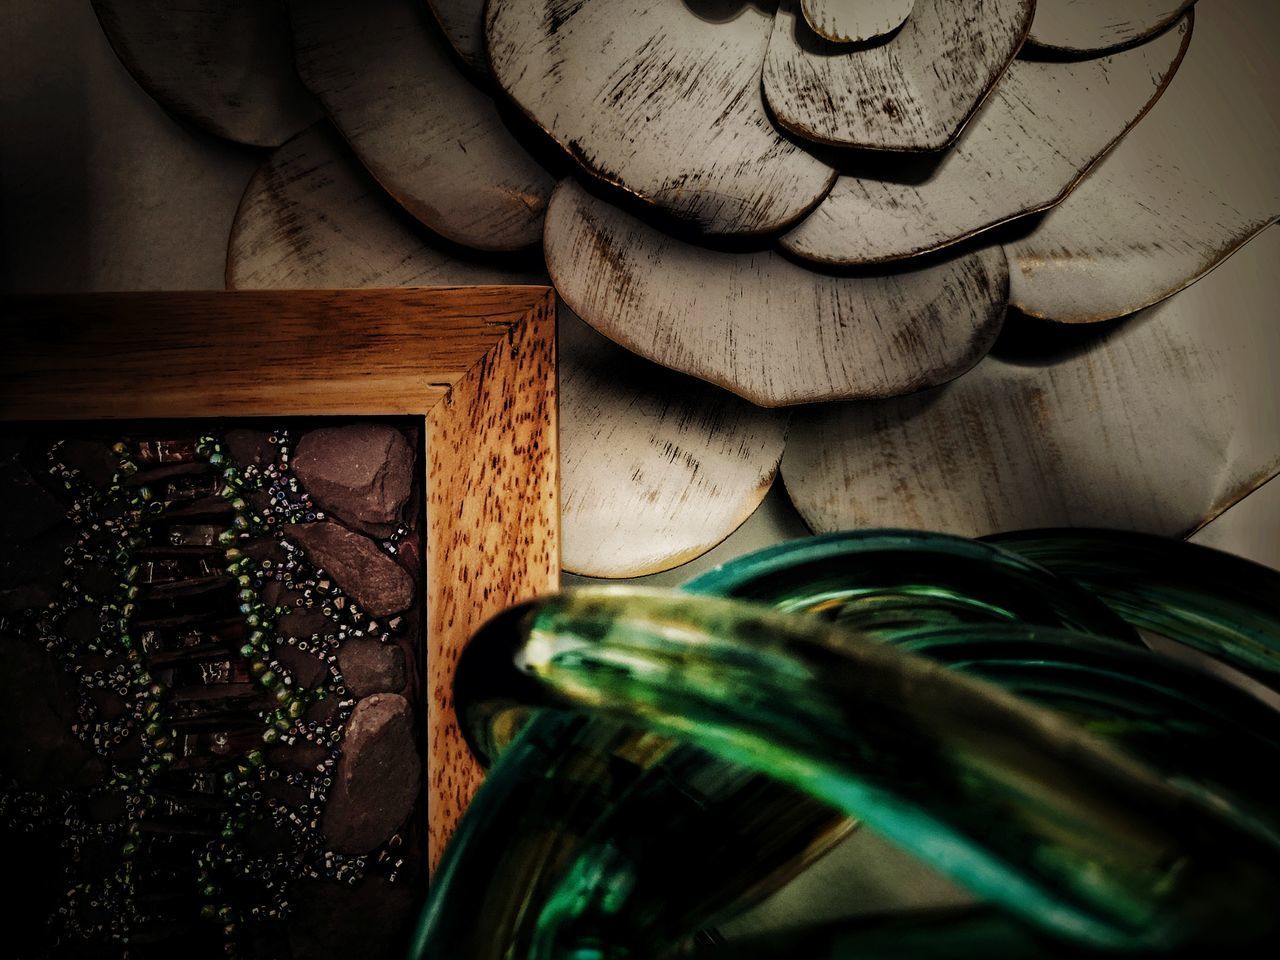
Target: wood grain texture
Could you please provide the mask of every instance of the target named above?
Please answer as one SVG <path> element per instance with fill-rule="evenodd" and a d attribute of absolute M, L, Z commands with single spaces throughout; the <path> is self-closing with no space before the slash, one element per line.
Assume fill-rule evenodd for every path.
<path fill-rule="evenodd" d="M 1067 52 L 1103 52 L 1136 43 L 1159 32 L 1173 23 L 1194 4 L 1195 0 L 1037 0 L 1037 6 L 1028 41 L 1040 47 Z"/>
<path fill-rule="evenodd" d="M 482 250 L 516 250 L 539 242 L 545 205 L 554 181 L 504 126 L 493 100 L 462 75 L 440 37 L 422 0 L 291 0 L 289 7 L 299 74 L 368 169 L 390 195 L 426 226 L 456 243 Z"/>
<path fill-rule="evenodd" d="M 452 704 L 452 676 L 460 651 L 484 619 L 511 604 L 558 587 L 559 567 L 555 311 L 552 290 L 538 287 L 476 287 L 365 291 L 341 290 L 114 294 L 13 298 L 0 301 L 0 332 L 8 349 L 0 354 L 0 420 L 409 414 L 426 417 L 427 636 L 428 695 L 427 704 L 429 859 L 432 868 L 481 776 L 457 726 Z"/>
<path fill-rule="evenodd" d="M 548 212 L 545 247 L 551 279 L 566 302 L 595 329 L 641 356 L 716 384 L 764 407 L 838 399 L 894 396 L 944 382 L 972 367 L 989 349 L 1003 323 L 1008 289 L 1007 262 L 998 248 L 987 248 L 947 262 L 883 276 L 833 276 L 804 268 L 773 251 L 721 252 L 678 241 L 594 196 L 570 179 L 557 186 Z"/>
<path fill-rule="evenodd" d="M 216 135 L 251 145 L 276 146 L 316 120 L 320 114 L 319 106 L 309 96 L 294 72 L 286 17 L 279 4 L 254 0 L 192 0 L 179 4 L 157 0 L 92 0 L 93 7 L 117 56 L 141 86 L 167 110 Z"/>
<path fill-rule="evenodd" d="M 950 145 L 1014 58 L 1029 27 L 1035 0 L 917 0 L 902 29 L 884 42 L 855 47 L 829 43 L 811 32 L 799 11 L 799 0 L 780 0 L 762 74 L 765 97 L 778 122 L 795 134 L 818 143 L 880 150 L 937 151 Z"/>
<path fill-rule="evenodd" d="M 38 420 L 325 414 L 424 414 L 477 359 L 494 346 L 495 328 L 513 326 L 539 301 L 539 289 L 488 288 L 354 294 L 330 291 L 248 293 L 235 296 L 222 293 L 87 294 L 60 298 L 12 298 L 5 301 L 0 410 L 5 418 Z"/>
<path fill-rule="evenodd" d="M 590 173 L 710 233 L 758 233 L 776 230 L 796 220 L 825 194 L 834 179 L 834 170 L 783 136 L 771 123 L 760 91 L 759 73 L 773 19 L 769 5 L 720 0 L 505 0 L 487 7 L 487 42 L 496 79 L 524 111 Z"/>
<path fill-rule="evenodd" d="M 429 866 L 434 870 L 452 833 L 484 775 L 460 735 L 453 704 L 453 677 L 458 659 L 469 638 L 484 621 L 509 606 L 558 587 L 560 521 L 557 464 L 556 318 L 554 297 L 545 290 L 522 324 L 507 328 L 498 344 L 465 374 L 427 416 L 427 569 L 436 573 L 428 578 L 428 690 L 432 706 L 428 728 Z"/>
<path fill-rule="evenodd" d="M 1180 64 L 1192 34 L 1190 16 L 1180 26 L 1147 43 L 1103 58 L 1078 61 L 1014 61 L 953 147 L 937 163 L 929 162 L 920 179 L 911 178 L 908 170 L 892 171 L 886 176 L 842 175 L 814 212 L 780 239 L 781 246 L 804 259 L 830 264 L 865 264 L 910 257 L 936 250 L 1062 201 L 1096 161 L 1136 124 L 1164 90 Z"/>
<path fill-rule="evenodd" d="M 1266 0 L 1239 0 L 1230 4 L 1202 3 L 1195 10 L 1195 37 L 1166 92 L 1132 131 L 1086 175 L 1074 192 L 1047 214 L 1031 233 L 1006 245 L 1011 265 L 1011 299 L 1023 312 L 1063 322 L 1094 322 L 1132 313 L 1186 287 L 1212 269 L 1280 214 L 1280 181 L 1274 159 L 1280 152 L 1280 101 L 1273 97 L 1241 93 L 1255 88 L 1258 65 L 1274 58 L 1273 39 L 1265 32 L 1241 33 L 1237 19 L 1246 16 L 1265 22 Z"/>
<path fill-rule="evenodd" d="M 759 502 L 781 455 L 783 420 L 717 390 L 633 356 L 598 335 L 565 335 L 560 350 L 564 566 L 587 576 L 637 576 L 669 568 L 706 551 L 734 530 Z M 389 201 L 334 135 L 321 128 L 308 132 L 278 149 L 254 178 L 241 205 L 228 250 L 227 281 L 233 287 L 397 286 L 436 283 L 545 283 L 541 267 L 468 259 L 448 250 Z M 585 326 L 562 305 L 561 328 L 570 332 Z"/>
<path fill-rule="evenodd" d="M 916 0 L 801 0 L 801 8 L 805 21 L 814 32 L 824 39 L 838 43 L 860 42 L 874 39 L 892 32 L 901 26 L 910 14 Z"/>
<path fill-rule="evenodd" d="M 1280 327 L 1274 322 L 1280 230 L 1270 231 L 1204 282 L 1086 341 L 1070 339 L 1065 353 L 1043 362 L 987 359 L 966 376 L 936 391 L 875 404 L 832 405 L 795 418 L 782 470 L 787 489 L 807 522 L 818 531 L 864 526 L 894 526 L 938 530 L 971 536 L 1022 528 L 1087 525 L 1185 536 L 1280 470 L 1280 377 Z M 1220 309 L 1228 295 L 1235 309 Z"/>
<path fill-rule="evenodd" d="M 769 490 L 784 448 L 787 418 L 778 412 L 760 409 L 723 391 L 646 362 L 605 339 L 568 311 L 561 311 L 561 452 L 563 519 L 563 563 L 566 571 L 598 577 L 634 577 L 663 571 L 700 556 L 727 537 L 751 515 Z"/>
<path fill-rule="evenodd" d="M 489 74 L 487 55 L 484 46 L 484 0 L 426 0 L 442 31 L 456 53 L 467 65 L 478 73 Z"/>
<path fill-rule="evenodd" d="M 404 213 L 371 178 L 328 124 L 320 124 L 302 133 L 272 153 L 249 181 L 232 226 L 227 253 L 226 282 L 230 288 L 347 287 L 449 284 L 545 283 L 541 270 L 532 265 L 505 266 L 490 259 L 470 258 L 442 243 Z"/>

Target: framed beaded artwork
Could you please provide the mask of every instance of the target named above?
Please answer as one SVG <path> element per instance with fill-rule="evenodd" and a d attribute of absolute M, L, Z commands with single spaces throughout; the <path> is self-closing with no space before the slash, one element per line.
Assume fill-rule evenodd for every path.
<path fill-rule="evenodd" d="M 542 286 L 330 291 L 158 293 L 15 298 L 3 301 L 0 390 L 0 628 L 7 662 L 0 674 L 0 826 L 19 841 L 18 857 L 42 861 L 52 899 L 32 905 L 31 916 L 53 912 L 44 936 L 60 948 L 122 939 L 166 954 L 197 940 L 248 955 L 332 955 L 338 940 L 388 936 L 412 905 L 480 776 L 451 714 L 452 672 L 461 647 L 481 621 L 510 604 L 557 587 L 559 556 L 554 297 Z"/>

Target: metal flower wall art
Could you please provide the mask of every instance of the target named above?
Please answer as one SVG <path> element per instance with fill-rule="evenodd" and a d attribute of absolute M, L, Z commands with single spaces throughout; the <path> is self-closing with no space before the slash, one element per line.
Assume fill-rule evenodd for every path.
<path fill-rule="evenodd" d="M 1174 0 L 370 0 L 198 0 L 175 7 L 146 0 L 93 0 L 104 29 L 129 72 L 168 110 L 217 135 L 272 148 L 244 193 L 227 251 L 226 284 L 240 288 L 552 282 L 561 297 L 564 566 L 576 574 L 620 578 L 662 571 L 709 551 L 754 511 L 780 471 L 800 515 L 817 531 L 881 523 L 980 535 L 1031 525 L 1103 522 L 1174 536 L 1195 529 L 1280 470 L 1280 442 L 1262 420 L 1280 406 L 1278 332 L 1266 316 L 1218 312 L 1210 285 L 1182 292 L 1265 229 L 1280 211 L 1272 165 L 1280 140 L 1266 102 L 1229 29 L 1264 9 L 1269 0 L 1200 4 Z M 1278 240 L 1269 237 L 1212 282 L 1267 289 Z"/>

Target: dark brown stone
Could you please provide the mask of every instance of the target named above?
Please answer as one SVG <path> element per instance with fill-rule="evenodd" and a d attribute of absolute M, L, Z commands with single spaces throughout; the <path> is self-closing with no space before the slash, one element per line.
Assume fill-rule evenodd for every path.
<path fill-rule="evenodd" d="M 393 559 L 369 539 L 331 520 L 307 524 L 294 524 L 285 528 L 285 537 L 303 548 L 313 565 L 326 571 L 349 596 L 373 617 L 382 617 L 404 610 L 412 604 L 414 597 L 414 583 L 412 577 Z"/>
<path fill-rule="evenodd" d="M 223 436 L 224 450 L 236 464 L 242 467 L 252 465 L 263 466 L 274 462 L 278 447 L 270 442 L 270 435 L 264 431 L 248 429 L 232 429 Z"/>
<path fill-rule="evenodd" d="M 406 883 L 392 883 L 378 875 L 368 875 L 353 887 L 331 881 L 306 880 L 296 884 L 292 897 L 296 910 L 289 922 L 289 943 L 294 960 L 331 960 L 337 956 L 346 960 L 383 960 L 404 955 L 411 923 L 415 913 L 415 895 Z"/>
<path fill-rule="evenodd" d="M 375 694 L 357 703 L 347 723 L 342 752 L 321 826 L 333 850 L 355 856 L 369 852 L 390 838 L 411 812 L 420 786 L 420 764 L 413 736 L 412 714 L 407 699 L 395 694 Z"/>
<path fill-rule="evenodd" d="M 0 652 L 5 660 L 0 675 L 0 768 L 25 786 L 45 788 L 86 785 L 94 782 L 102 772 L 102 765 L 70 730 L 76 720 L 76 702 L 73 684 L 49 654 L 32 642 L 16 638 L 0 637 Z"/>
<path fill-rule="evenodd" d="M 359 637 L 346 641 L 339 649 L 338 662 L 347 690 L 358 697 L 380 692 L 398 692 L 403 691 L 406 681 L 404 652 L 395 643 L 383 643 L 373 638 Z"/>
<path fill-rule="evenodd" d="M 351 425 L 313 430 L 302 436 L 297 445 L 292 464 L 294 471 L 317 506 L 352 527 L 379 537 L 388 536 L 401 520 L 411 491 L 414 459 L 413 451 L 399 430 L 386 424 L 360 423 Z"/>
<path fill-rule="evenodd" d="M 318 608 L 294 608 L 279 621 L 279 630 L 283 636 L 300 639 L 309 639 L 315 635 L 323 636 L 335 632 L 335 624 Z"/>
<path fill-rule="evenodd" d="M 327 665 L 311 653 L 298 650 L 297 648 L 285 645 L 276 652 L 276 659 L 286 667 L 297 685 L 306 688 L 314 688 L 329 674 Z"/>

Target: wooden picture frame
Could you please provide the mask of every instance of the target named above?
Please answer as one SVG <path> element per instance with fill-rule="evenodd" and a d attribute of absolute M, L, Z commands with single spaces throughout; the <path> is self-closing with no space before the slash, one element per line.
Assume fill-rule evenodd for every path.
<path fill-rule="evenodd" d="M 33 421 L 327 415 L 421 415 L 426 437 L 427 772 L 428 862 L 432 869 L 482 775 L 460 735 L 452 709 L 452 676 L 459 652 L 479 623 L 506 606 L 558 586 L 559 556 L 555 300 L 547 287 L 494 286 L 375 290 L 126 293 L 15 297 L 0 301 L 0 421 Z"/>

